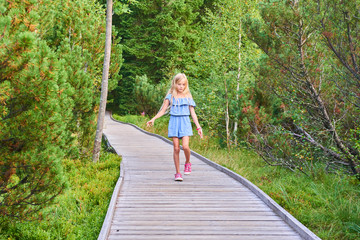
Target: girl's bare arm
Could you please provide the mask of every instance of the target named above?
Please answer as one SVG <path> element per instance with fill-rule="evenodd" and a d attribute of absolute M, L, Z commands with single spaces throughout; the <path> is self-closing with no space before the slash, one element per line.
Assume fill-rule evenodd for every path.
<path fill-rule="evenodd" d="M 203 136 L 202 129 L 198 121 L 197 114 L 196 116 L 195 110 L 193 106 L 190 106 L 190 113 L 195 124 L 197 128 L 198 133 L 202 139 Z"/>
<path fill-rule="evenodd" d="M 147 126 L 151 126 L 153 125 L 155 120 L 159 118 L 165 114 L 167 107 L 168 109 L 169 104 L 169 100 L 167 99 L 165 99 L 163 103 L 163 105 L 161 109 L 151 120 L 147 122 Z"/>

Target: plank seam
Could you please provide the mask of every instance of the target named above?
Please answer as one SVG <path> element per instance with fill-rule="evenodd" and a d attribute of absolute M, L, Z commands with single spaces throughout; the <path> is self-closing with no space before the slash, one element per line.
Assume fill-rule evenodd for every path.
<path fill-rule="evenodd" d="M 191 154 L 205 163 L 209 165 L 231 177 L 245 186 L 257 196 L 269 207 L 282 219 L 297 232 L 298 232 L 300 236 L 306 240 L 322 240 L 305 226 L 283 208 L 278 204 L 264 192 L 254 184 L 245 178 L 238 174 L 218 164 L 195 152 L 191 150 Z M 111 112 L 110 117 L 113 121 L 123 124 L 129 125 L 146 134 L 152 136 L 156 137 L 171 145 L 173 145 L 172 141 L 164 137 L 157 134 L 151 133 L 133 124 L 129 123 L 122 122 L 113 118 L 112 114 Z"/>

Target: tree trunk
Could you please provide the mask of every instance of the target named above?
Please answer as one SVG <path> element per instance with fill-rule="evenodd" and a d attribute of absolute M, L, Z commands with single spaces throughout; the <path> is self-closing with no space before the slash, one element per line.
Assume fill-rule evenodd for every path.
<path fill-rule="evenodd" d="M 97 127 L 95 139 L 94 143 L 93 156 L 93 162 L 97 162 L 99 159 L 103 129 L 105 115 L 106 105 L 108 90 L 108 79 L 110 63 L 111 47 L 112 22 L 112 7 L 113 3 L 112 0 L 107 0 L 106 26 L 106 33 L 105 48 L 104 59 L 102 79 L 101 90 L 100 104 L 97 123 Z"/>
<path fill-rule="evenodd" d="M 356 162 L 354 161 L 354 157 L 350 152 L 348 148 L 344 145 L 342 140 L 338 134 L 336 129 L 329 114 L 325 104 L 322 99 L 319 92 L 316 89 L 311 80 L 307 70 L 305 66 L 305 56 L 304 52 L 303 47 L 306 41 L 302 27 L 303 23 L 301 20 L 299 24 L 300 28 L 298 36 L 299 37 L 298 42 L 298 48 L 300 55 L 301 62 L 300 65 L 304 79 L 305 79 L 306 87 L 309 91 L 309 94 L 314 103 L 316 103 L 318 109 L 320 113 L 322 122 L 324 127 L 328 130 L 331 136 L 339 150 L 344 154 L 344 156 L 349 164 L 351 170 L 354 175 L 357 175 L 357 177 L 360 181 L 359 170 L 358 172 Z"/>
<path fill-rule="evenodd" d="M 230 134 L 229 125 L 230 121 L 229 110 L 229 105 L 228 92 L 226 78 L 224 78 L 225 93 L 226 105 L 226 111 L 225 115 L 226 127 L 227 143 L 227 146 L 229 150 L 230 148 Z"/>
<path fill-rule="evenodd" d="M 314 100 L 317 102 L 318 106 L 323 118 L 323 124 L 326 129 L 329 130 L 330 133 L 337 146 L 344 155 L 350 166 L 350 168 L 353 174 L 356 175 L 359 180 L 360 180 L 359 171 L 357 170 L 357 166 L 353 156 L 350 152 L 348 148 L 344 145 L 342 140 L 338 134 L 336 129 L 334 125 L 331 120 L 326 107 L 324 103 L 319 94 L 311 83 L 310 84 L 308 80 L 309 87 L 311 91 Z"/>
<path fill-rule="evenodd" d="M 242 37 L 241 30 L 242 24 L 241 19 L 240 17 L 239 28 L 239 32 L 238 53 L 238 60 L 239 58 L 238 65 L 237 83 L 236 92 L 236 99 L 237 109 L 238 111 L 239 101 L 239 93 L 240 85 L 241 67 L 241 43 Z M 236 114 L 236 117 L 234 121 L 234 128 L 233 132 L 234 136 L 234 143 L 236 147 L 237 145 L 237 137 L 238 121 L 238 117 L 237 119 L 238 114 Z"/>

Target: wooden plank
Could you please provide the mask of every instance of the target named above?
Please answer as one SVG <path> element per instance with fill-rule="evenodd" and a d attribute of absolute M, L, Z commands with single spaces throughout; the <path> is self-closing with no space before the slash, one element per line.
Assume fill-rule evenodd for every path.
<path fill-rule="evenodd" d="M 221 221 L 213 221 L 209 220 L 199 221 L 193 220 L 185 221 L 177 219 L 170 219 L 165 221 L 157 220 L 152 221 L 138 220 L 127 221 L 123 220 L 114 220 L 112 226 L 121 227 L 119 226 L 128 227 L 138 227 L 161 226 L 172 226 L 179 227 L 183 226 L 206 227 L 220 226 L 224 227 L 231 226 L 236 226 L 250 228 L 266 227 L 273 228 L 291 228 L 288 226 L 283 224 L 282 220 L 270 221 L 265 221 L 261 220 L 255 221 L 250 221 L 246 220 L 242 221 L 231 221 L 227 220 Z"/>
<path fill-rule="evenodd" d="M 130 233 L 126 231 L 133 231 L 133 234 L 139 234 L 139 232 L 154 231 L 167 231 L 167 232 L 176 230 L 181 232 L 180 233 L 185 231 L 190 232 L 194 235 L 195 231 L 198 235 L 201 232 L 205 232 L 208 234 L 230 234 L 230 231 L 232 235 L 241 234 L 245 234 L 243 233 L 254 235 L 254 233 L 265 234 L 263 233 L 268 233 L 280 235 L 294 235 L 292 229 L 288 227 L 280 226 L 275 229 L 272 227 L 263 227 L 265 226 L 251 227 L 251 228 L 244 226 L 230 225 L 226 226 L 220 225 L 219 226 L 213 225 L 211 229 L 208 229 L 207 226 L 194 226 L 190 225 L 174 226 L 176 225 L 170 226 L 164 226 L 160 225 L 156 226 L 152 225 L 153 226 L 132 226 L 112 225 L 111 232 L 117 234 L 121 232 L 129 234 Z M 174 231 L 173 234 L 177 234 Z"/>
<path fill-rule="evenodd" d="M 145 235 L 149 234 L 156 235 L 180 235 L 186 232 L 190 232 L 195 235 L 204 235 L 202 234 L 211 235 L 229 235 L 262 236 L 297 236 L 292 229 L 288 230 L 282 229 L 276 230 L 272 229 L 262 230 L 255 229 L 255 230 L 244 229 L 238 228 L 239 229 L 234 228 L 232 229 L 226 228 L 221 228 L 217 229 L 213 227 L 212 229 L 193 229 L 195 228 L 185 229 L 187 228 L 179 229 L 174 227 L 167 229 L 162 228 L 160 226 L 156 229 L 112 229 L 110 232 L 111 235 Z"/>
<path fill-rule="evenodd" d="M 265 207 L 262 208 L 256 207 L 239 208 L 231 207 L 226 208 L 224 207 L 211 207 L 213 206 L 205 207 L 192 207 L 187 208 L 183 206 L 160 207 L 130 207 L 124 206 L 126 207 L 116 207 L 115 213 L 124 214 L 128 214 L 126 213 L 132 214 L 136 213 L 137 214 L 152 214 L 153 212 L 160 213 L 173 212 L 175 208 L 178 211 L 190 211 L 193 213 L 202 214 L 207 213 L 205 214 L 225 213 L 240 214 L 244 215 L 245 214 L 249 214 L 254 215 L 255 213 L 259 213 L 264 214 L 268 212 L 273 214 L 274 212 Z"/>
<path fill-rule="evenodd" d="M 224 215 L 211 215 L 207 214 L 207 215 L 203 214 L 203 215 L 194 216 L 190 215 L 182 215 L 178 217 L 184 221 L 195 221 L 193 220 L 202 221 L 206 220 L 217 221 L 274 221 L 281 220 L 277 215 L 267 216 L 261 215 L 257 216 L 253 215 L 249 216 L 250 215 L 236 215 L 232 214 Z M 161 213 L 151 216 L 146 215 L 144 214 L 140 215 L 140 214 L 136 215 L 132 214 L 123 214 L 119 212 L 115 212 L 113 219 L 113 221 L 118 220 L 133 221 L 137 220 L 158 221 L 166 219 L 168 220 L 174 218 L 174 214 L 161 214 Z"/>
<path fill-rule="evenodd" d="M 204 239 L 209 240 L 220 240 L 224 239 L 229 240 L 302 240 L 299 236 L 294 235 L 290 236 L 274 236 L 264 235 L 256 236 L 252 235 L 248 236 L 242 235 L 211 235 L 207 234 L 197 235 L 191 235 L 186 232 L 184 234 L 174 235 L 168 236 L 170 235 L 154 235 L 150 234 L 142 235 L 110 235 L 108 239 L 111 240 L 147 240 L 151 239 L 162 240 L 204 240 Z"/>
<path fill-rule="evenodd" d="M 191 205 L 186 204 L 182 203 L 166 201 L 158 202 L 153 201 L 153 202 L 136 201 L 131 202 L 131 206 L 127 202 L 121 201 L 119 201 L 116 205 L 116 207 L 121 208 L 125 207 L 128 208 L 135 208 L 139 207 L 142 208 L 163 207 L 173 207 L 171 206 L 178 207 L 185 207 L 190 209 L 193 208 L 205 208 L 209 207 L 216 208 L 231 208 L 231 209 L 235 207 L 247 209 L 252 207 L 257 209 L 260 208 L 267 208 L 267 206 L 263 204 L 259 203 L 250 203 L 252 202 L 245 203 L 240 205 L 236 203 L 221 201 L 217 203 L 211 202 L 200 202 L 202 201 L 196 202 L 191 202 Z"/>
<path fill-rule="evenodd" d="M 178 207 L 175 211 L 179 211 L 178 216 L 195 216 L 193 217 L 200 216 L 232 216 L 236 214 L 243 216 L 278 216 L 274 212 L 268 209 L 266 210 L 259 210 L 255 211 L 255 210 L 236 209 L 226 208 L 228 209 L 220 208 L 203 208 L 191 209 L 186 212 L 186 208 L 182 208 Z M 160 215 L 171 215 L 174 211 L 175 208 L 140 208 L 142 209 L 134 208 L 116 208 L 114 212 L 122 215 L 120 216 L 135 215 L 139 214 L 144 215 L 153 215 L 151 216 Z"/>

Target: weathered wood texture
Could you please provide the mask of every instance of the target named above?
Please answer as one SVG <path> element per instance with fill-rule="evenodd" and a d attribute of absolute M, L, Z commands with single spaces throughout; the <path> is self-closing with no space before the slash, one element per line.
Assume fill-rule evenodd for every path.
<path fill-rule="evenodd" d="M 175 170 L 172 156 L 173 152 L 171 145 L 158 138 L 148 135 L 129 125 L 114 122 L 107 113 L 104 133 L 118 154 L 123 155 L 122 166 L 121 186 L 112 207 L 108 212 L 107 219 L 108 223 L 104 222 L 101 239 L 187 239 L 273 239 L 279 240 L 304 239 L 248 188 L 235 179 L 193 156 L 191 160 L 192 164 L 192 175 L 183 175 L 184 182 L 174 182 L 174 176 Z M 182 151 L 180 159 L 182 170 L 185 159 Z"/>

